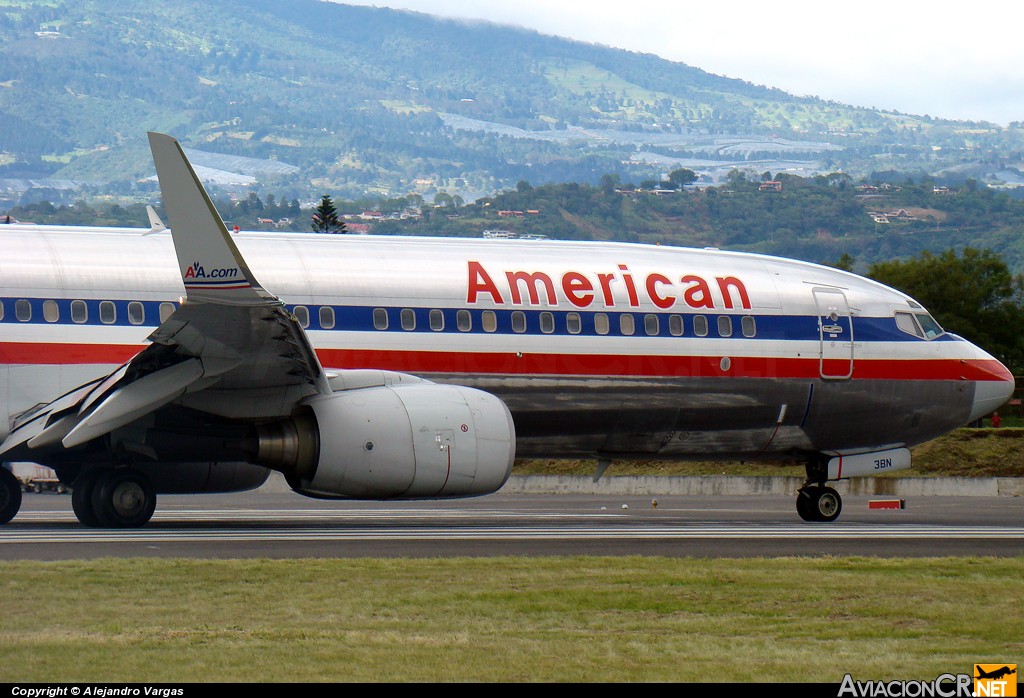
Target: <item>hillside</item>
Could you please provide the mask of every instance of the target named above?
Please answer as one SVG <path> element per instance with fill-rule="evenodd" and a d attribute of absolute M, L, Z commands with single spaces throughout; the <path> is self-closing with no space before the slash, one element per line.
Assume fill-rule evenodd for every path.
<path fill-rule="evenodd" d="M 596 183 L 606 172 L 637 181 L 684 165 L 715 181 L 737 166 L 811 174 L 839 169 L 854 173 L 885 170 L 965 173 L 980 180 L 1017 177 L 1015 156 L 1024 150 L 1024 131 L 851 107 L 722 77 L 653 56 L 567 40 L 495 24 L 456 22 L 414 13 L 305 0 L 240 0 L 167 2 L 76 0 L 0 0 L 0 179 L 39 179 L 65 197 L 150 191 L 153 185 L 137 181 L 152 174 L 144 136 L 146 130 L 169 131 L 195 150 L 282 164 L 258 169 L 251 186 L 307 200 L 323 190 L 339 195 L 419 193 L 429 199 L 440 190 L 471 200 L 526 180 L 539 184 L 563 180 Z"/>
<path fill-rule="evenodd" d="M 1024 477 L 1024 452 L 1021 448 L 1024 430 L 1018 428 L 988 429 L 974 429 L 962 428 L 912 449 L 913 465 L 910 470 L 898 471 L 882 477 Z M 615 463 L 606 473 L 610 477 L 621 475 L 686 476 L 732 475 L 743 476 L 804 476 L 805 470 L 802 465 L 789 463 L 736 462 L 719 461 L 715 462 L 624 461 Z M 513 472 L 518 475 L 559 475 L 592 476 L 595 465 L 593 461 L 553 460 L 535 460 L 521 459 L 516 462 Z"/>
<path fill-rule="evenodd" d="M 480 237 L 487 229 L 556 239 L 607 240 L 751 251 L 832 264 L 847 255 L 853 270 L 863 274 L 875 262 L 969 247 L 991 250 L 1000 255 L 1014 274 L 1024 274 L 1024 200 L 982 186 L 970 179 L 961 187 L 946 187 L 929 178 L 892 185 L 878 180 L 863 185 L 842 174 L 808 177 L 774 174 L 780 190 L 764 189 L 761 177 L 732 173 L 721 186 L 665 190 L 666 182 L 625 183 L 612 175 L 604 175 L 597 186 L 577 183 L 556 183 L 534 186 L 525 180 L 501 193 L 467 202 L 441 193 L 432 206 L 419 195 L 390 198 L 336 199 L 337 210 L 346 217 L 356 233 Z M 224 219 L 245 229 L 309 231 L 311 208 L 281 193 L 250 194 L 242 198 L 214 197 Z M 12 218 L 42 224 L 148 227 L 144 204 L 114 205 L 101 201 L 91 206 L 80 203 L 55 207 L 47 202 L 10 207 Z M 235 166 L 244 170 L 247 164 L 234 157 Z M 212 166 L 227 158 L 201 161 Z"/>

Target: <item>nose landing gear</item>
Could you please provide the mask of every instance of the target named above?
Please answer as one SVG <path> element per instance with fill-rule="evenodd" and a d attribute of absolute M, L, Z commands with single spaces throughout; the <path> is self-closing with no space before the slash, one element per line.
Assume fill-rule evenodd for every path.
<path fill-rule="evenodd" d="M 833 488 L 817 484 L 805 486 L 799 490 L 796 502 L 797 512 L 804 521 L 815 522 L 832 522 L 840 515 L 842 508 L 842 499 L 838 492 Z"/>
<path fill-rule="evenodd" d="M 822 457 L 810 459 L 806 464 L 807 480 L 797 493 L 796 508 L 799 515 L 804 521 L 813 522 L 832 522 L 840 515 L 842 508 L 842 498 L 836 490 L 825 485 L 828 480 L 828 460 Z"/>

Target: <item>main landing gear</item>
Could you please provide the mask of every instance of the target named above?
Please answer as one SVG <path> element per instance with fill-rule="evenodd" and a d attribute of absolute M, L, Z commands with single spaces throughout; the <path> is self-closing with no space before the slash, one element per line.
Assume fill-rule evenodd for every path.
<path fill-rule="evenodd" d="M 136 528 L 145 525 L 153 515 L 156 503 L 156 494 L 147 477 L 142 473 L 131 468 L 101 468 L 82 471 L 73 482 L 72 497 L 72 507 L 78 519 L 85 526 L 107 528 Z"/>
<path fill-rule="evenodd" d="M 8 470 L 0 464 L 0 525 L 6 524 L 13 519 L 20 509 L 22 501 L 22 489 L 20 481 Z"/>
<path fill-rule="evenodd" d="M 827 467 L 824 461 L 812 461 L 807 464 L 807 481 L 798 492 L 796 503 L 797 512 L 804 521 L 813 522 L 831 522 L 838 518 L 842 509 L 842 498 L 836 490 L 825 485 L 827 478 Z"/>

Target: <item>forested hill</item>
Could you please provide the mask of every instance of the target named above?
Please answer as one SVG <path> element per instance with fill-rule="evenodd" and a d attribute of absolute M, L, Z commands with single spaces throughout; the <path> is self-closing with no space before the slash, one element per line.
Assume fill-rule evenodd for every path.
<path fill-rule="evenodd" d="M 721 77 L 652 56 L 567 40 L 496 24 L 444 20 L 421 14 L 308 0 L 177 0 L 168 3 L 149 0 L 0 0 L 0 178 L 46 177 L 74 181 L 93 193 L 131 191 L 139 178 L 153 174 L 144 135 L 147 130 L 169 131 L 195 150 L 257 159 L 244 170 L 224 158 L 209 165 L 253 178 L 243 181 L 307 199 L 311 193 L 460 193 L 466 200 L 510 186 L 519 180 L 596 182 L 606 172 L 637 181 L 683 164 L 713 178 L 738 164 L 785 163 L 811 171 L 890 169 L 934 172 L 953 167 L 979 178 L 978 162 L 990 173 L 1005 171 L 1024 143 L 1022 131 L 852 107 Z"/>

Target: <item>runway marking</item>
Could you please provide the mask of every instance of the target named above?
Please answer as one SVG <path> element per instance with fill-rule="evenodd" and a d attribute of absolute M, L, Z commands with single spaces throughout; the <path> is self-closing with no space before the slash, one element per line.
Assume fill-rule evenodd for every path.
<path fill-rule="evenodd" d="M 629 526 L 613 525 L 598 527 L 569 526 L 563 527 L 449 527 L 398 529 L 393 527 L 328 529 L 307 527 L 248 530 L 225 528 L 170 531 L 158 528 L 134 530 L 100 530 L 92 529 L 56 530 L 48 529 L 23 531 L 9 529 L 0 532 L 0 545 L 59 543 L 213 543 L 255 541 L 365 541 L 394 540 L 407 541 L 587 539 L 775 539 L 993 539 L 1024 540 L 1024 528 L 896 525 L 892 526 L 861 525 L 845 526 L 746 524 L 724 525 L 675 524 L 651 526 Z"/>
<path fill-rule="evenodd" d="M 239 509 L 235 510 L 185 509 L 168 508 L 155 514 L 152 521 L 156 523 L 178 521 L 242 521 L 251 522 L 317 519 L 327 521 L 335 521 L 347 519 L 477 519 L 481 518 L 500 519 L 586 519 L 625 518 L 628 514 L 610 511 L 576 513 L 566 512 L 538 512 L 498 510 L 408 509 L 372 509 L 350 510 L 326 509 Z M 15 521 L 51 522 L 78 521 L 72 512 L 63 510 L 41 511 L 21 511 Z"/>

